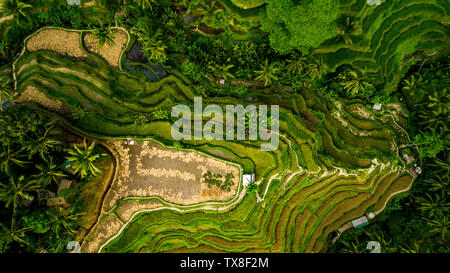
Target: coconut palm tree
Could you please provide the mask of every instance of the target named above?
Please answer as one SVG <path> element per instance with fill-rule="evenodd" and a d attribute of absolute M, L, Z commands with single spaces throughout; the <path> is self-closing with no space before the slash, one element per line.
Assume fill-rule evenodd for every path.
<path fill-rule="evenodd" d="M 400 252 L 403 253 L 420 253 L 420 246 L 418 242 L 414 242 L 414 243 L 403 246 L 405 247 L 400 246 Z"/>
<path fill-rule="evenodd" d="M 356 20 L 349 17 L 346 17 L 344 21 L 338 28 L 336 40 L 343 39 L 346 45 L 347 44 L 352 44 L 351 34 L 353 34 L 359 30 L 359 21 Z"/>
<path fill-rule="evenodd" d="M 0 170 L 5 173 L 7 174 L 11 174 L 12 167 L 15 165 L 16 166 L 23 167 L 27 164 L 30 163 L 21 159 L 25 157 L 24 151 L 26 147 L 23 147 L 20 149 L 16 151 L 12 150 L 10 145 L 6 145 L 2 144 L 2 148 L 0 151 Z"/>
<path fill-rule="evenodd" d="M 342 252 L 345 253 L 362 253 L 365 252 L 361 250 L 358 246 L 358 245 L 353 242 L 350 242 L 342 241 L 345 247 L 343 249 L 342 247 Z"/>
<path fill-rule="evenodd" d="M 7 16 L 12 15 L 16 18 L 16 22 L 19 23 L 19 17 L 27 17 L 27 15 L 26 10 L 31 8 L 33 7 L 29 4 L 24 3 L 18 0 L 3 0 L 0 5 L 0 16 Z"/>
<path fill-rule="evenodd" d="M 301 56 L 295 57 L 297 58 L 287 60 L 288 65 L 286 67 L 288 71 L 294 74 L 299 74 L 303 71 L 305 67 L 305 63 L 307 59 L 308 58 Z"/>
<path fill-rule="evenodd" d="M 155 36 L 148 40 L 144 42 L 142 51 L 145 57 L 146 56 L 147 57 L 149 61 L 156 63 L 165 63 L 167 60 L 167 47 L 162 40 L 156 39 L 160 36 L 159 35 L 155 35 Z"/>
<path fill-rule="evenodd" d="M 8 208 L 12 203 L 14 211 L 17 208 L 20 198 L 27 200 L 29 200 L 32 198 L 28 192 L 35 190 L 39 188 L 39 186 L 35 180 L 27 180 L 23 175 L 18 178 L 11 176 L 8 182 L 0 184 L 0 201 L 5 202 L 5 207 Z"/>
<path fill-rule="evenodd" d="M 431 228 L 430 230 L 431 232 L 439 234 L 441 237 L 441 239 L 445 239 L 448 234 L 448 230 L 450 226 L 450 222 L 448 221 L 448 217 L 449 216 L 445 215 L 441 217 L 440 216 L 436 217 L 436 218 L 429 221 L 428 222 Z"/>
<path fill-rule="evenodd" d="M 61 165 L 58 165 L 53 162 L 53 157 L 49 156 L 49 158 L 43 163 L 37 164 L 36 167 L 39 171 L 39 172 L 31 177 L 37 180 L 39 184 L 43 186 L 44 188 L 50 184 L 52 182 L 58 184 L 58 179 L 67 176 L 61 172 Z"/>
<path fill-rule="evenodd" d="M 212 1 L 208 3 L 205 2 L 207 1 L 203 1 L 197 11 L 202 17 L 201 21 L 202 23 L 211 21 L 217 18 L 219 14 L 223 14 L 224 12 L 224 10 L 219 8 L 216 8 L 215 5 L 216 1 Z"/>
<path fill-rule="evenodd" d="M 31 230 L 33 228 L 29 227 L 20 229 L 16 229 L 12 226 L 11 228 L 5 227 L 7 226 L 1 223 L 0 224 L 0 253 L 4 253 L 8 250 L 9 246 L 12 242 L 16 242 L 22 245 L 29 245 L 29 244 L 25 239 L 24 241 L 25 234 L 26 232 Z"/>
<path fill-rule="evenodd" d="M 47 155 L 58 146 L 64 144 L 59 140 L 55 139 L 54 137 L 59 134 L 59 131 L 55 129 L 51 122 L 46 124 L 47 129 L 40 136 L 38 135 L 36 139 L 30 141 L 29 145 L 27 145 L 28 157 L 30 159 L 36 154 L 40 155 L 42 159 L 46 160 Z"/>
<path fill-rule="evenodd" d="M 11 93 L 13 90 L 10 85 L 11 81 L 10 79 L 0 79 L 0 100 L 2 100 L 4 96 L 5 97 L 12 101 L 13 99 Z"/>
<path fill-rule="evenodd" d="M 447 188 L 449 179 L 448 180 L 448 176 L 443 178 L 444 177 L 438 176 L 432 176 L 434 177 L 429 180 L 423 180 L 426 182 L 430 185 L 429 188 L 432 191 L 441 191 L 445 192 Z"/>
<path fill-rule="evenodd" d="M 137 5 L 143 9 L 152 9 L 154 4 L 156 4 L 158 3 L 154 0 L 134 0 L 134 1 Z"/>
<path fill-rule="evenodd" d="M 447 113 L 450 107 L 450 94 L 447 94 L 447 90 L 445 87 L 443 90 L 439 90 L 439 92 L 435 89 L 433 90 L 433 94 L 428 96 L 429 102 L 427 105 L 427 107 L 437 111 L 440 112 Z"/>
<path fill-rule="evenodd" d="M 448 177 L 450 174 L 450 165 L 448 162 L 436 157 L 433 160 L 433 164 L 427 163 L 425 165 L 434 167 L 435 176 Z"/>
<path fill-rule="evenodd" d="M 111 46 L 115 45 L 114 39 L 117 32 L 111 28 L 110 24 L 106 25 L 101 24 L 100 22 L 100 26 L 95 28 L 93 31 L 93 35 L 95 39 L 98 39 L 98 49 L 100 49 L 106 43 Z"/>
<path fill-rule="evenodd" d="M 426 193 L 425 197 L 420 196 L 417 200 L 418 204 L 418 209 L 423 212 L 429 217 L 431 218 L 435 216 L 439 217 L 445 215 L 448 210 L 450 206 L 446 201 L 446 199 L 445 195 L 434 194 L 433 198 L 430 194 Z"/>
<path fill-rule="evenodd" d="M 353 96 L 359 93 L 365 92 L 363 91 L 370 86 L 370 83 L 365 80 L 364 76 L 360 76 L 354 71 L 348 71 L 344 73 L 341 73 L 338 77 L 340 80 L 340 84 L 346 91 L 350 96 Z"/>
<path fill-rule="evenodd" d="M 53 235 L 58 239 L 60 239 L 68 235 L 74 235 L 76 232 L 77 223 L 76 221 L 79 216 L 83 215 L 83 213 L 75 213 L 75 207 L 72 206 L 66 209 L 61 207 L 55 207 L 46 211 L 50 219 L 51 225 L 50 229 Z"/>
<path fill-rule="evenodd" d="M 421 90 L 420 86 L 423 84 L 423 79 L 421 75 L 416 79 L 415 75 L 410 75 L 412 76 L 408 79 L 405 79 L 404 81 L 404 85 L 402 89 L 403 90 L 409 91 L 411 96 L 416 96 L 419 90 Z"/>
<path fill-rule="evenodd" d="M 323 76 L 324 76 L 328 69 L 328 67 L 324 64 L 322 59 L 321 59 L 318 61 L 313 62 L 308 65 L 308 72 L 305 74 L 308 75 L 311 77 L 311 81 L 313 81 L 316 79 L 321 80 Z"/>
<path fill-rule="evenodd" d="M 100 171 L 95 165 L 95 161 L 97 161 L 101 155 L 99 154 L 95 154 L 94 147 L 95 149 L 95 142 L 88 146 L 85 138 L 82 145 L 74 144 L 68 151 L 69 155 L 65 158 L 71 162 L 68 166 L 73 168 L 75 174 L 80 174 L 82 178 L 86 177 L 90 174 L 96 176 Z"/>
<path fill-rule="evenodd" d="M 267 57 L 264 62 L 264 64 L 260 64 L 260 70 L 254 71 L 259 75 L 254 79 L 257 80 L 262 81 L 264 82 L 264 86 L 270 85 L 271 84 L 273 80 L 278 80 L 277 74 L 281 71 L 280 70 L 277 66 L 277 63 L 275 62 L 269 64 Z"/>
<path fill-rule="evenodd" d="M 229 78 L 235 78 L 234 75 L 229 72 L 230 69 L 234 67 L 234 65 L 224 64 L 215 64 L 214 66 L 210 65 L 208 67 L 209 71 L 212 73 L 217 80 L 217 82 L 221 79 L 227 80 Z M 226 61 L 229 62 L 229 59 Z"/>

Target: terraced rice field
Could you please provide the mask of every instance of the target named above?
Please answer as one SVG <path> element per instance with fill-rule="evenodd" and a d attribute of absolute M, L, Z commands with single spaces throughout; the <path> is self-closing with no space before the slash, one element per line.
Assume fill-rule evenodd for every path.
<path fill-rule="evenodd" d="M 410 187 L 413 178 L 402 161 L 396 165 L 388 161 L 391 155 L 399 153 L 398 146 L 408 141 L 402 127 L 406 122 L 406 111 L 398 105 L 375 113 L 359 100 L 347 101 L 340 99 L 329 103 L 305 88 L 296 94 L 274 89 L 252 89 L 249 95 L 256 98 L 256 104 L 280 105 L 280 148 L 271 152 L 260 151 L 261 141 L 242 141 L 200 140 L 182 141 L 183 146 L 240 166 L 243 173 L 255 173 L 260 189 L 257 194 L 248 194 L 240 187 L 233 198 L 183 203 L 167 196 L 155 196 L 151 193 L 140 195 L 141 199 L 136 200 L 120 196 L 103 208 L 107 212 L 100 217 L 97 227 L 84 239 L 82 251 L 87 252 L 210 252 L 323 252 L 329 234 L 351 220 L 370 212 L 379 213 L 391 196 Z M 171 136 L 171 123 L 167 121 L 155 121 L 141 127 L 135 123 L 136 116 L 148 114 L 161 107 L 168 108 L 178 103 L 191 104 L 195 93 L 187 80 L 176 71 L 171 71 L 169 76 L 157 82 L 149 82 L 105 63 L 99 56 L 93 55 L 80 59 L 69 58 L 47 50 L 26 51 L 14 65 L 18 92 L 23 95 L 31 86 L 45 95 L 47 99 L 60 102 L 60 109 L 83 108 L 89 112 L 73 125 L 90 135 L 108 143 L 130 137 L 144 141 L 152 139 L 172 148 L 175 144 Z M 218 97 L 204 100 L 204 104 L 216 104 L 222 107 L 231 104 L 247 104 L 237 99 Z M 37 99 L 34 106 L 49 111 L 60 112 L 54 109 Z M 161 190 L 173 189 L 173 183 L 161 184 Z M 69 119 L 68 111 L 58 113 Z"/>
<path fill-rule="evenodd" d="M 398 73 L 404 65 L 406 56 L 420 50 L 426 55 L 432 55 L 442 51 L 447 50 L 449 38 L 449 20 L 450 3 L 445 0 L 395 0 L 385 1 L 379 6 L 369 6 L 365 0 L 340 0 L 340 9 L 342 16 L 347 16 L 353 18 L 360 18 L 360 31 L 351 36 L 353 43 L 347 45 L 341 39 L 338 43 L 333 38 L 314 52 L 315 57 L 320 58 L 333 70 L 351 67 L 361 72 L 365 71 L 376 84 L 389 91 L 394 91 L 400 79 Z"/>
<path fill-rule="evenodd" d="M 382 1 L 382 5 L 368 5 L 366 0 L 339 0 L 341 17 L 358 18 L 359 30 L 351 35 L 352 44 L 346 44 L 343 39 L 338 40 L 334 37 L 327 41 L 313 52 L 313 56 L 318 59 L 322 59 L 327 66 L 333 71 L 340 71 L 350 68 L 366 73 L 380 89 L 384 89 L 390 92 L 394 91 L 400 80 L 399 72 L 406 66 L 411 54 L 418 51 L 429 57 L 442 51 L 446 51 L 449 43 L 449 20 L 450 2 L 445 0 L 394 0 Z M 224 7 L 237 18 L 238 24 L 243 26 L 236 39 L 249 39 L 259 28 L 259 21 L 252 18 L 262 9 L 265 1 L 218 0 Z"/>

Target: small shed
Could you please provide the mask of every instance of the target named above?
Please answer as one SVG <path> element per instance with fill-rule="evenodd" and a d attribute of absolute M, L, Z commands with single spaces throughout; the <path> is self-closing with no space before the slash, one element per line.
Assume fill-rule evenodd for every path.
<path fill-rule="evenodd" d="M 362 217 L 356 219 L 351 222 L 354 228 L 360 228 L 364 226 L 368 225 L 369 222 L 366 216 L 362 216 Z"/>
<path fill-rule="evenodd" d="M 255 174 L 243 174 L 243 186 L 245 187 L 249 185 L 250 184 L 255 182 Z"/>
<path fill-rule="evenodd" d="M 370 5 L 381 5 L 381 0 L 367 0 L 367 4 Z"/>
<path fill-rule="evenodd" d="M 382 105 L 379 103 L 375 103 L 373 106 L 373 110 L 378 111 L 380 111 L 382 109 Z"/>
<path fill-rule="evenodd" d="M 52 197 L 47 199 L 47 205 L 48 207 L 55 206 L 60 206 L 67 207 L 70 205 L 67 202 L 65 197 Z"/>
<path fill-rule="evenodd" d="M 60 196 L 60 193 L 65 190 L 69 189 L 72 183 L 72 181 L 67 179 L 62 179 L 59 185 L 57 193 L 57 196 Z"/>
<path fill-rule="evenodd" d="M 72 6 L 76 5 L 77 6 L 81 5 L 81 0 L 66 0 L 66 2 L 67 4 Z"/>

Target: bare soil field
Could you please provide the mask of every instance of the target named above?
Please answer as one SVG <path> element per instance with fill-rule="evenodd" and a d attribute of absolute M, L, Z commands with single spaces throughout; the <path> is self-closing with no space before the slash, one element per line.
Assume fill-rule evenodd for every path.
<path fill-rule="evenodd" d="M 165 148 L 155 142 L 147 141 L 133 145 L 126 145 L 121 141 L 111 140 L 106 143 L 116 150 L 120 158 L 120 170 L 117 178 L 106 197 L 104 210 L 106 211 L 113 207 L 118 201 L 128 197 L 143 197 L 158 196 L 166 201 L 182 205 L 189 205 L 209 201 L 226 201 L 235 196 L 239 184 L 240 172 L 238 167 L 203 155 L 197 152 L 183 151 Z M 219 188 L 214 186 L 209 187 L 203 180 L 203 174 L 208 171 L 221 174 L 224 178 L 229 172 L 234 175 L 233 184 L 229 191 L 223 191 Z"/>
<path fill-rule="evenodd" d="M 85 45 L 87 50 L 91 52 L 95 53 L 99 55 L 107 61 L 111 66 L 119 67 L 120 60 L 122 52 L 126 46 L 128 41 L 128 36 L 123 30 L 119 29 L 112 29 L 115 34 L 113 41 L 114 41 L 114 45 L 111 46 L 106 42 L 99 50 L 98 45 L 98 39 L 95 39 L 93 33 L 86 33 L 83 38 L 84 45 Z"/>
<path fill-rule="evenodd" d="M 119 231 L 123 224 L 119 220 L 114 214 L 105 216 L 105 218 L 98 222 L 93 231 L 89 233 L 82 245 L 82 252 L 91 253 L 96 252 L 99 246 L 108 240 L 111 236 L 115 235 Z"/>
<path fill-rule="evenodd" d="M 61 101 L 52 99 L 48 97 L 42 92 L 40 90 L 33 86 L 30 85 L 26 87 L 25 91 L 21 93 L 19 97 L 15 100 L 16 103 L 29 102 L 34 102 L 39 104 L 43 106 L 48 109 L 62 113 L 65 113 L 70 112 L 69 110 L 64 108 L 62 103 Z"/>
<path fill-rule="evenodd" d="M 89 57 L 82 49 L 80 43 L 80 37 L 81 33 L 76 31 L 70 31 L 66 30 L 54 29 L 48 28 L 50 29 L 44 29 L 40 31 L 36 34 L 32 36 L 27 40 L 26 45 L 27 50 L 33 52 L 33 51 L 48 50 L 53 51 L 61 55 L 69 56 L 78 58 L 83 57 Z"/>

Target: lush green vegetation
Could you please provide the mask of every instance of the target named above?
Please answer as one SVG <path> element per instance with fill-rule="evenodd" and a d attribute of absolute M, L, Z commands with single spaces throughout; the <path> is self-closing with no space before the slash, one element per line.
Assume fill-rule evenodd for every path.
<path fill-rule="evenodd" d="M 258 183 L 248 187 L 246 198 L 221 212 L 198 209 L 186 212 L 164 209 L 136 215 L 123 231 L 98 250 L 109 252 L 197 252 L 220 251 L 273 252 L 364 251 L 367 240 L 380 241 L 383 251 L 448 252 L 448 128 L 449 95 L 448 62 L 448 22 L 449 2 L 440 0 L 391 0 L 370 7 L 365 0 L 317 0 L 303 1 L 283 0 L 249 1 L 231 0 L 155 1 L 149 0 L 129 1 L 97 0 L 91 5 L 72 7 L 60 1 L 30 1 L 29 5 L 17 0 L 4 0 L 0 14 L 15 16 L 0 23 L 0 94 L 2 98 L 16 99 L 32 85 L 48 99 L 62 104 L 59 112 L 40 102 L 14 106 L 2 113 L 1 194 L 2 251 L 63 251 L 62 237 L 66 241 L 74 236 L 83 208 L 79 191 L 72 194 L 72 207 L 65 209 L 22 205 L 39 190 L 55 191 L 62 172 L 58 171 L 65 160 L 69 160 L 80 192 L 96 179 L 101 151 L 92 144 L 71 145 L 52 133 L 64 131 L 49 117 L 58 116 L 61 124 L 78 129 L 100 141 L 106 138 L 153 138 L 168 146 L 194 149 L 240 164 L 245 173 L 255 173 Z M 224 109 L 226 105 L 268 104 L 280 106 L 280 148 L 269 153 L 260 150 L 261 141 L 186 140 L 174 141 L 171 136 L 170 107 L 180 103 L 193 106 L 193 96 L 202 96 L 204 105 L 215 104 Z M 123 69 L 111 67 L 99 55 L 89 54 L 81 59 L 64 56 L 50 50 L 20 53 L 26 36 L 45 26 L 92 30 L 99 47 L 114 45 L 115 24 L 130 32 L 131 40 L 121 61 Z M 334 231 L 349 221 L 371 212 L 380 213 L 368 227 L 347 231 L 333 244 Z M 212 170 L 203 177 L 207 184 L 229 191 L 231 177 L 217 177 Z M 122 202 L 99 221 L 117 219 Z M 411 171 L 413 164 L 423 168 L 423 173 L 416 177 Z M 381 103 L 382 111 L 372 110 L 373 103 Z M 147 198 L 170 207 L 155 196 Z M 29 108 L 46 114 L 32 114 Z M 406 191 L 414 179 L 412 191 Z M 87 52 L 81 40 L 82 51 Z"/>
<path fill-rule="evenodd" d="M 402 84 L 402 93 L 411 112 L 411 134 L 416 135 L 414 145 L 418 145 L 424 172 L 414 183 L 410 194 L 394 200 L 390 203 L 385 213 L 367 228 L 344 233 L 341 239 L 330 250 L 334 252 L 367 252 L 366 245 L 368 241 L 375 240 L 382 243 L 382 252 L 404 252 L 411 253 L 438 252 L 449 253 L 448 215 L 450 208 L 448 201 L 449 165 L 449 136 L 448 132 L 449 116 L 449 96 L 446 91 L 450 83 L 448 67 L 441 63 L 437 63 L 414 69 L 404 80 Z M 432 136 L 432 143 L 424 140 Z"/>
<path fill-rule="evenodd" d="M 0 252 L 32 252 L 37 251 L 64 252 L 66 243 L 73 239 L 79 227 L 77 218 L 80 214 L 83 201 L 78 194 L 82 185 L 93 179 L 92 175 L 81 179 L 77 176 L 63 171 L 65 156 L 79 149 L 68 144 L 63 135 L 61 128 L 57 127 L 55 119 L 50 119 L 44 115 L 35 113 L 28 108 L 19 106 L 4 112 L 0 113 L 0 123 L 2 144 L 0 150 L 0 180 L 0 199 L 3 205 L 0 211 L 1 226 L 0 245 Z M 72 205 L 66 208 L 60 207 L 46 207 L 46 200 L 50 197 L 51 193 L 55 193 L 62 178 L 76 180 L 77 184 L 63 194 Z M 83 166 L 81 171 L 85 171 Z"/>

